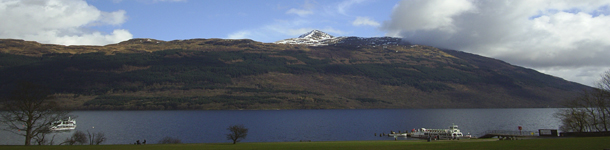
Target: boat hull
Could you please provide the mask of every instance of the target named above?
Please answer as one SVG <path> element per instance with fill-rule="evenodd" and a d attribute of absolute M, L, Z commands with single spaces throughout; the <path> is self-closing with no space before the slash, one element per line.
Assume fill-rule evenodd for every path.
<path fill-rule="evenodd" d="M 51 130 L 54 131 L 58 131 L 71 130 L 75 130 L 76 126 L 72 126 L 74 127 L 51 127 L 50 131 Z"/>
<path fill-rule="evenodd" d="M 394 134 L 388 134 L 388 136 L 395 137 L 407 137 L 407 133 L 398 133 Z"/>
<path fill-rule="evenodd" d="M 59 120 L 52 123 L 51 122 L 51 127 L 49 129 L 52 131 L 56 131 L 71 130 L 75 130 L 76 126 L 76 121 L 72 119 L 69 116 L 68 120 Z"/>

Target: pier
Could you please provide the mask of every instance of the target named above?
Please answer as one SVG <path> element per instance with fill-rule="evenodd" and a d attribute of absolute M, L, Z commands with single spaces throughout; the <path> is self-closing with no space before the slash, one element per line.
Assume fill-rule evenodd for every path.
<path fill-rule="evenodd" d="M 535 132 L 531 131 L 516 131 L 498 130 L 489 130 L 491 131 L 486 131 L 483 136 L 477 137 L 480 138 L 490 138 L 497 137 L 501 140 L 511 140 L 519 138 L 528 137 L 536 137 L 535 134 Z"/>

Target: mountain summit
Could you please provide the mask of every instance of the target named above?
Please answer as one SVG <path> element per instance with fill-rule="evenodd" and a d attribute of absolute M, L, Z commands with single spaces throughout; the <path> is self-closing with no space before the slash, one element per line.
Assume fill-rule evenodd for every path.
<path fill-rule="evenodd" d="M 305 34 L 299 36 L 298 38 L 305 38 L 317 40 L 324 39 L 331 39 L 335 37 L 331 35 L 321 31 L 317 30 L 313 30 Z"/>
<path fill-rule="evenodd" d="M 403 42 L 401 38 L 385 37 L 374 37 L 368 38 L 349 36 L 351 37 L 336 37 L 326 33 L 319 30 L 313 30 L 309 32 L 299 36 L 298 38 L 292 38 L 278 41 L 273 43 L 278 44 L 295 44 L 313 46 L 324 46 L 333 44 L 336 45 L 342 45 L 363 46 L 365 45 L 370 46 L 374 46 L 397 45 L 411 45 L 407 42 Z"/>
<path fill-rule="evenodd" d="M 312 46 L 322 46 L 334 43 L 344 38 L 345 37 L 335 37 L 331 35 L 321 31 L 317 30 L 313 30 L 309 32 L 299 36 L 298 38 L 293 38 L 282 40 L 273 43 L 278 44 L 302 44 Z"/>

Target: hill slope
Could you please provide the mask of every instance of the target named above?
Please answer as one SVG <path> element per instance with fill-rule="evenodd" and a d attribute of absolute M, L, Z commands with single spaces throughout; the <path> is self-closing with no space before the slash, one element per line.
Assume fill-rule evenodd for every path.
<path fill-rule="evenodd" d="M 18 81 L 28 81 L 43 85 L 53 91 L 61 104 L 66 107 L 76 109 L 338 109 L 361 108 L 493 108 L 516 107 L 558 107 L 558 101 L 575 96 L 580 90 L 588 87 L 493 59 L 451 50 L 441 50 L 433 47 L 397 42 L 390 44 L 381 44 L 379 39 L 387 42 L 388 38 L 359 38 L 352 37 L 322 46 L 262 43 L 250 40 L 201 39 L 166 41 L 147 39 L 136 39 L 105 46 L 69 46 L 51 45 L 19 40 L 0 40 L 0 95 L 5 98 Z"/>

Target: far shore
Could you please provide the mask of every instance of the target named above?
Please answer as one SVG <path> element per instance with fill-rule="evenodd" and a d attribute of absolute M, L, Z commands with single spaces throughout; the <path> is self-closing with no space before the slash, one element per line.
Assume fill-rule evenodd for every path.
<path fill-rule="evenodd" d="M 126 150 L 154 150 L 177 149 L 184 149 L 186 150 L 193 149 L 223 150 L 228 149 L 248 149 L 283 150 L 288 149 L 293 150 L 297 150 L 301 149 L 306 150 L 314 149 L 349 150 L 372 149 L 394 150 L 413 149 L 425 149 L 429 150 L 444 149 L 462 149 L 466 150 L 479 149 L 511 150 L 516 149 L 524 150 L 531 149 L 590 149 L 610 149 L 610 137 L 571 137 L 567 138 L 563 137 L 555 138 L 535 138 L 512 140 L 498 140 L 497 138 L 479 139 L 447 140 L 443 140 L 427 142 L 426 140 L 410 140 L 388 141 L 339 141 L 317 142 L 283 142 L 249 143 L 249 142 L 233 144 L 229 143 L 205 143 L 183 144 L 158 144 L 136 145 L 76 145 L 70 146 L 66 145 L 58 146 L 20 146 L 14 145 L 10 146 L 4 145 L 0 146 L 0 149 L 7 150 L 23 150 L 36 149 L 59 150 L 84 149 L 94 150 L 101 149 Z"/>

